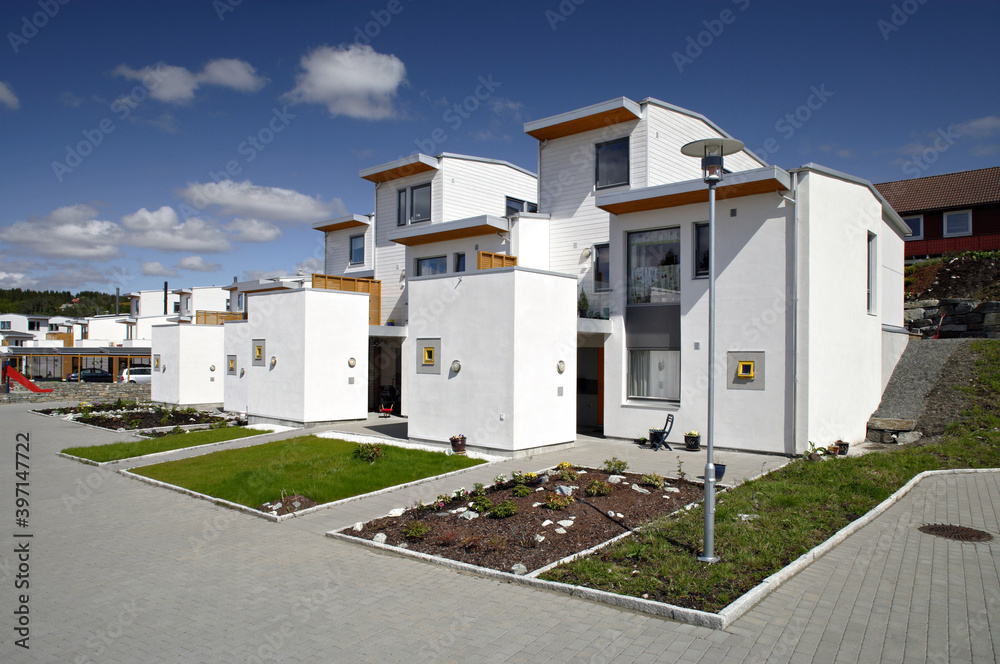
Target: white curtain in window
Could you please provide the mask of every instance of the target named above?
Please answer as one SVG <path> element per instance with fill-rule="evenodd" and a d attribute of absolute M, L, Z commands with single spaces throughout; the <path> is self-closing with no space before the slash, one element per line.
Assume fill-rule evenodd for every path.
<path fill-rule="evenodd" d="M 630 350 L 629 355 L 629 396 L 671 400 L 680 400 L 680 350 Z"/>

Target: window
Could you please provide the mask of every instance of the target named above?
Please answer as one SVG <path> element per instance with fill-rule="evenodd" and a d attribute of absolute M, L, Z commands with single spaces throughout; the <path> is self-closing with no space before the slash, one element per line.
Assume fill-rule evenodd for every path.
<path fill-rule="evenodd" d="M 57 324 L 51 324 L 51 322 L 48 326 L 48 330 L 54 332 L 59 330 L 57 329 L 59 329 Z"/>
<path fill-rule="evenodd" d="M 944 214 L 943 227 L 943 237 L 962 236 L 971 235 L 972 231 L 971 212 L 970 210 L 955 212 L 949 212 Z"/>
<path fill-rule="evenodd" d="M 416 222 L 429 221 L 431 218 L 431 186 L 429 182 L 428 184 L 423 185 L 411 188 L 410 193 L 410 222 Z"/>
<path fill-rule="evenodd" d="M 11 328 L 11 322 L 9 321 L 0 321 L 0 330 L 10 330 Z"/>
<path fill-rule="evenodd" d="M 364 235 L 357 235 L 355 236 L 351 236 L 349 241 L 350 259 L 350 264 L 362 264 L 365 260 L 365 250 Z"/>
<path fill-rule="evenodd" d="M 433 346 L 423 347 L 423 365 L 434 365 L 434 350 Z"/>
<path fill-rule="evenodd" d="M 506 207 L 505 216 L 510 217 L 522 212 L 526 212 L 533 213 L 538 211 L 538 207 L 536 203 L 529 202 L 510 197 L 506 197 Z"/>
<path fill-rule="evenodd" d="M 28 321 L 28 330 L 31 331 L 39 331 L 40 329 L 40 323 L 37 321 Z"/>
<path fill-rule="evenodd" d="M 695 238 L 694 277 L 705 277 L 709 276 L 710 270 L 710 254 L 709 250 L 710 246 L 709 227 L 708 223 L 696 223 L 694 227 Z"/>
<path fill-rule="evenodd" d="M 903 218 L 903 220 L 911 230 L 912 234 L 910 237 L 905 238 L 906 241 L 923 239 L 923 216 L 915 216 L 913 217 L 909 217 Z"/>
<path fill-rule="evenodd" d="M 668 228 L 628 233 L 627 244 L 628 248 L 627 267 L 628 289 L 628 304 L 653 303 L 665 304 L 680 302 L 679 228 Z"/>
<path fill-rule="evenodd" d="M 176 302 L 174 303 L 173 304 L 173 312 L 175 313 L 179 313 L 180 311 L 180 302 Z"/>
<path fill-rule="evenodd" d="M 438 274 L 443 274 L 447 272 L 447 256 L 438 256 L 440 257 L 420 258 L 416 260 L 416 276 L 426 276 Z"/>
<path fill-rule="evenodd" d="M 406 203 L 407 199 L 407 190 L 403 189 L 397 191 L 397 226 L 405 226 L 407 223 L 407 207 Z"/>
<path fill-rule="evenodd" d="M 675 400 L 680 400 L 680 350 L 629 350 L 629 397 Z"/>
<path fill-rule="evenodd" d="M 617 140 L 596 144 L 595 182 L 597 189 L 629 184 L 629 139 L 625 137 Z"/>
<path fill-rule="evenodd" d="M 237 298 L 237 311 L 244 311 L 244 293 L 238 293 Z"/>
<path fill-rule="evenodd" d="M 610 255 L 608 243 L 607 244 L 595 245 L 594 262 L 594 285 L 595 291 L 607 291 L 611 288 L 609 259 Z"/>
<path fill-rule="evenodd" d="M 463 272 L 466 270 L 465 253 L 461 252 L 454 255 L 454 272 Z"/>
<path fill-rule="evenodd" d="M 877 294 L 876 287 L 877 263 L 877 236 L 868 232 L 867 245 L 867 309 L 868 313 L 872 314 L 876 313 L 876 298 Z"/>

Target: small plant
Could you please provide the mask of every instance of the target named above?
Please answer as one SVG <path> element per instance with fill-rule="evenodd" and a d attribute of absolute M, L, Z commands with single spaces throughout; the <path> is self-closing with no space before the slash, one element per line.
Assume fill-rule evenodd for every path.
<path fill-rule="evenodd" d="M 459 435 L 454 435 L 449 438 L 450 443 L 457 443 L 461 441 L 461 440 L 465 438 L 464 434 L 457 434 Z"/>
<path fill-rule="evenodd" d="M 569 482 L 570 481 L 575 481 L 580 477 L 577 471 L 570 467 L 571 468 L 563 468 L 558 470 L 557 476 L 560 480 Z"/>
<path fill-rule="evenodd" d="M 563 461 L 565 462 L 560 462 L 556 467 L 557 470 L 562 470 L 571 469 L 572 465 L 568 462 Z"/>
<path fill-rule="evenodd" d="M 377 459 L 381 458 L 384 454 L 381 445 L 374 443 L 359 443 L 354 451 L 354 455 L 360 459 L 373 465 Z"/>
<path fill-rule="evenodd" d="M 626 471 L 628 467 L 628 463 L 626 461 L 618 459 L 615 455 L 610 459 L 608 459 L 603 462 L 603 469 L 610 474 L 620 474 Z"/>
<path fill-rule="evenodd" d="M 642 475 L 640 482 L 642 485 L 651 486 L 657 489 L 662 489 L 664 486 L 665 478 L 655 473 L 650 473 Z"/>
<path fill-rule="evenodd" d="M 170 431 L 169 433 L 173 435 L 176 435 L 185 433 L 185 430 L 180 427 L 179 425 L 175 425 Z"/>
<path fill-rule="evenodd" d="M 613 490 L 613 485 L 605 481 L 594 479 L 585 486 L 584 493 L 589 496 L 605 496 L 610 494 Z"/>
<path fill-rule="evenodd" d="M 526 497 L 532 493 L 532 490 L 527 486 L 523 484 L 518 484 L 513 487 L 512 491 L 512 495 L 521 498 Z"/>
<path fill-rule="evenodd" d="M 492 501 L 486 495 L 476 495 L 472 501 L 472 509 L 479 513 L 485 513 L 492 509 L 493 505 Z"/>
<path fill-rule="evenodd" d="M 523 475 L 526 484 L 532 484 L 538 481 L 538 475 L 533 472 L 528 472 Z"/>
<path fill-rule="evenodd" d="M 450 503 L 452 500 L 452 496 L 449 494 L 439 494 L 436 499 L 435 503 L 439 509 Z"/>
<path fill-rule="evenodd" d="M 438 545 L 444 547 L 449 547 L 455 545 L 458 540 L 457 532 L 452 531 L 434 537 L 434 542 Z"/>
<path fill-rule="evenodd" d="M 518 507 L 513 501 L 505 500 L 495 505 L 489 510 L 489 514 L 491 517 L 500 519 L 509 517 L 515 515 L 518 511 Z"/>
<path fill-rule="evenodd" d="M 466 487 L 462 487 L 456 490 L 453 494 L 453 500 L 463 500 L 467 499 L 470 494 L 465 488 Z"/>
<path fill-rule="evenodd" d="M 407 539 L 414 540 L 421 540 L 426 536 L 430 529 L 428 526 L 419 521 L 414 521 L 404 529 L 404 534 Z"/>
<path fill-rule="evenodd" d="M 512 474 L 512 480 L 515 485 L 524 485 L 526 482 L 525 474 L 519 471 L 514 471 Z"/>
<path fill-rule="evenodd" d="M 214 422 L 209 427 L 214 430 L 218 430 L 226 428 L 230 425 L 225 419 L 221 419 Z"/>
<path fill-rule="evenodd" d="M 481 546 L 481 536 L 473 535 L 463 538 L 459 544 L 468 551 L 473 551 L 477 549 Z"/>
<path fill-rule="evenodd" d="M 502 551 L 506 548 L 507 544 L 506 538 L 496 535 L 490 537 L 487 543 L 489 547 L 497 551 Z"/>
<path fill-rule="evenodd" d="M 476 496 L 485 496 L 485 487 L 483 483 L 478 482 L 474 484 L 473 494 Z"/>
<path fill-rule="evenodd" d="M 679 456 L 676 456 L 678 464 L 677 467 L 677 475 L 680 480 L 684 480 L 687 476 L 683 469 L 683 463 Z"/>
<path fill-rule="evenodd" d="M 575 502 L 574 498 L 571 496 L 565 496 L 552 492 L 546 498 L 546 506 L 550 509 L 558 511 L 565 509 Z"/>
<path fill-rule="evenodd" d="M 168 413 L 164 413 L 160 418 L 158 423 L 162 426 L 166 426 L 169 422 L 170 421 L 170 417 Z"/>
<path fill-rule="evenodd" d="M 502 473 L 497 475 L 494 479 L 494 483 L 497 488 L 503 487 L 507 483 L 507 478 L 505 474 Z"/>

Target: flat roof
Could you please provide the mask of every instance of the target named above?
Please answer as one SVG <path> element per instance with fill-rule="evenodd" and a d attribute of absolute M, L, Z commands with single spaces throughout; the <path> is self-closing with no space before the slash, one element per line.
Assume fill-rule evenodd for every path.
<path fill-rule="evenodd" d="M 524 124 L 524 132 L 539 140 L 545 140 L 557 138 L 641 118 L 641 106 L 624 96 L 582 108 L 533 121 Z"/>
<path fill-rule="evenodd" d="M 421 153 L 412 155 L 376 166 L 361 170 L 359 174 L 361 178 L 377 183 L 389 181 L 407 176 L 438 169 L 440 160 Z"/>
<path fill-rule="evenodd" d="M 330 232 L 355 227 L 369 226 L 371 222 L 367 216 L 363 215 L 356 215 L 352 214 L 325 221 L 317 222 L 312 225 L 313 229 L 324 232 Z"/>
<path fill-rule="evenodd" d="M 408 246 L 414 246 L 464 238 L 495 234 L 509 231 L 509 222 L 506 218 L 487 215 L 472 217 L 448 222 L 428 223 L 408 226 L 399 230 L 391 231 L 388 235 L 389 241 Z"/>

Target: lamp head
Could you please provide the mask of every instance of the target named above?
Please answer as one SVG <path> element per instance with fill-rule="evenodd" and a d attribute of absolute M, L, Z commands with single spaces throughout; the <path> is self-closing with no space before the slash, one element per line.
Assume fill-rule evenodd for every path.
<path fill-rule="evenodd" d="M 712 185 L 722 181 L 724 173 L 724 156 L 738 152 L 744 148 L 744 144 L 738 140 L 726 138 L 709 138 L 691 142 L 682 146 L 681 151 L 685 156 L 701 157 L 702 163 L 702 176 L 706 184 Z"/>

